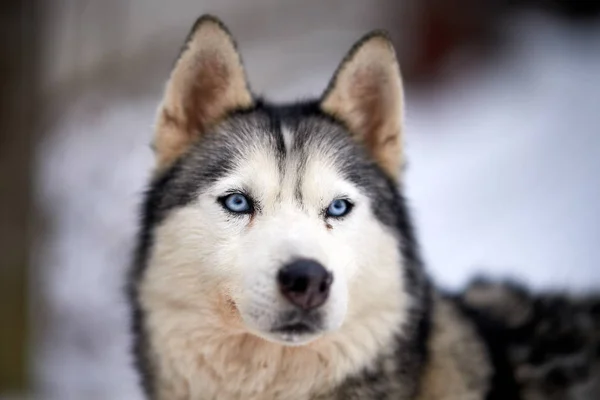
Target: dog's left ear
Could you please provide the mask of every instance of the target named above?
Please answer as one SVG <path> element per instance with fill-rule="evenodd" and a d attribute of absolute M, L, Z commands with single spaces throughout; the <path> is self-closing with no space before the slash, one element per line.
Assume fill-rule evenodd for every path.
<path fill-rule="evenodd" d="M 393 46 L 387 35 L 381 32 L 372 32 L 354 45 L 342 62 L 324 94 L 321 101 L 321 109 L 345 123 L 355 139 L 364 145 L 377 164 L 392 178 L 398 178 L 403 163 L 402 146 L 403 92 L 401 75 Z"/>

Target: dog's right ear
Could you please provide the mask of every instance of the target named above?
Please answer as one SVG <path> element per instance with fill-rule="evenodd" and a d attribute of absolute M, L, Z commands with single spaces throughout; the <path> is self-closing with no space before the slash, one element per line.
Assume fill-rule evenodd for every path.
<path fill-rule="evenodd" d="M 253 97 L 249 89 L 241 59 L 232 36 L 222 22 L 214 17 L 205 15 L 198 19 L 192 29 L 167 83 L 162 103 L 159 110 L 153 147 L 156 153 L 158 168 L 162 170 L 170 165 L 176 160 L 200 137 L 232 110 L 250 108 L 253 104 Z"/>

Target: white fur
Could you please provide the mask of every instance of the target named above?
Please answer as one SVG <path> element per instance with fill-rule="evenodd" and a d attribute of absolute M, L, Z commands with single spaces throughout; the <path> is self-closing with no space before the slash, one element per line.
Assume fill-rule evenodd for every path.
<path fill-rule="evenodd" d="M 397 240 L 373 215 L 370 202 L 352 183 L 343 179 L 326 154 L 315 151 L 308 160 L 302 176 L 298 175 L 297 161 L 291 156 L 281 174 L 275 155 L 264 148 L 254 147 L 239 161 L 235 171 L 206 190 L 191 204 L 172 212 L 155 231 L 155 243 L 144 278 L 140 285 L 142 306 L 145 310 L 161 399 L 289 399 L 291 394 L 300 399 L 325 391 L 351 373 L 367 365 L 389 344 L 404 319 L 407 299 L 402 291 L 401 257 Z M 311 336 L 282 336 L 269 333 L 281 314 L 292 308 L 278 291 L 276 276 L 278 269 L 295 257 L 307 257 L 320 261 L 334 276 L 329 298 L 322 308 L 325 316 L 323 331 Z M 228 190 L 242 188 L 261 204 L 261 210 L 253 217 L 234 217 L 226 213 L 216 199 Z M 332 200 L 342 195 L 351 199 L 356 205 L 346 219 L 328 221 L 332 228 L 327 227 L 322 212 Z M 295 198 L 296 184 L 301 179 L 302 205 Z"/>

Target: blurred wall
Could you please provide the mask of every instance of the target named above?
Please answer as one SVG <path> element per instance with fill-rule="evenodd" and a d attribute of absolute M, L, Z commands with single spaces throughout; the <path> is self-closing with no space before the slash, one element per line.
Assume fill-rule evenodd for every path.
<path fill-rule="evenodd" d="M 174 3 L 157 0 L 108 0 L 104 1 L 56 0 L 50 2 L 44 34 L 45 83 L 51 88 L 73 81 L 74 77 L 87 77 L 101 69 L 117 66 L 150 55 L 163 64 L 172 60 L 180 45 L 180 41 L 199 14 L 211 13 L 219 16 L 231 27 L 241 47 L 266 39 L 280 43 L 319 33 L 326 38 L 327 32 L 346 31 L 358 34 L 376 27 L 388 29 L 397 40 L 406 40 L 404 33 L 410 31 L 412 7 L 407 7 L 408 1 L 375 0 L 367 3 L 356 0 L 319 2 L 315 0 L 301 1 L 255 0 L 251 1 L 227 0 L 182 0 Z M 258 75 L 264 82 L 264 72 Z"/>

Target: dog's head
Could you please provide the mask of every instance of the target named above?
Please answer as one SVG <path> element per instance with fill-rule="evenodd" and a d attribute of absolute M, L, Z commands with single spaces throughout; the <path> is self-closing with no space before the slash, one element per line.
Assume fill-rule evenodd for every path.
<path fill-rule="evenodd" d="M 142 310 L 151 313 L 163 309 L 161 324 L 179 313 L 187 324 L 218 326 L 225 333 L 249 333 L 274 342 L 292 345 L 304 344 L 361 319 L 375 318 L 396 320 L 405 276 L 406 249 L 412 240 L 396 184 L 402 164 L 402 83 L 394 51 L 389 39 L 382 33 L 369 34 L 354 46 L 340 66 L 322 97 L 317 101 L 277 107 L 258 100 L 251 94 L 239 54 L 229 33 L 215 18 L 203 17 L 196 23 L 169 79 L 158 115 L 154 145 L 158 161 L 157 172 L 146 200 L 144 230 L 136 281 Z"/>

